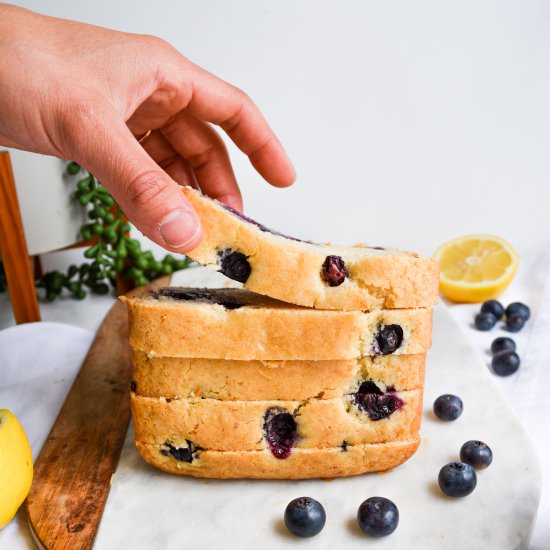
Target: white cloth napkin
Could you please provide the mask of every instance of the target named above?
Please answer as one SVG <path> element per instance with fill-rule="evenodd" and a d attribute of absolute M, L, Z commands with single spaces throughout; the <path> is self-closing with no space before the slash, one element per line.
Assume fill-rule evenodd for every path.
<path fill-rule="evenodd" d="M 29 440 L 35 461 L 90 346 L 94 336 L 93 332 L 82 328 L 56 323 L 43 322 L 21 325 L 0 331 L 0 408 L 9 409 L 16 415 L 23 427 Z M 15 519 L 0 531 L 0 550 L 24 550 L 35 547 L 23 507 L 21 507 Z"/>
<path fill-rule="evenodd" d="M 550 546 L 550 478 L 546 473 L 544 466 L 550 465 L 550 399 L 548 394 L 550 390 L 550 254 L 523 258 L 515 279 L 505 293 L 499 299 L 506 308 L 509 303 L 519 301 L 531 307 L 531 317 L 522 330 L 514 334 L 503 330 L 503 323 L 498 323 L 493 331 L 485 332 L 476 330 L 473 324 L 475 315 L 479 312 L 480 305 L 450 305 L 451 312 L 465 331 L 471 343 L 483 356 L 488 366 L 491 362 L 490 346 L 493 340 L 500 336 L 509 336 L 517 343 L 517 351 L 521 359 L 520 369 L 514 374 L 508 377 L 495 377 L 499 387 L 508 398 L 533 441 L 543 468 L 543 489 L 537 520 L 530 545 L 530 550 L 548 550 Z"/>

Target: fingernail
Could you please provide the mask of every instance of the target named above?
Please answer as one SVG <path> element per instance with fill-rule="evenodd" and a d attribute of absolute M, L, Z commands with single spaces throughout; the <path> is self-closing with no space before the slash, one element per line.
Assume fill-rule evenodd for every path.
<path fill-rule="evenodd" d="M 184 248 L 193 243 L 201 233 L 201 226 L 197 216 L 193 211 L 184 209 L 177 209 L 167 214 L 162 220 L 159 225 L 159 230 L 162 238 L 166 245 L 171 248 L 178 249 Z"/>

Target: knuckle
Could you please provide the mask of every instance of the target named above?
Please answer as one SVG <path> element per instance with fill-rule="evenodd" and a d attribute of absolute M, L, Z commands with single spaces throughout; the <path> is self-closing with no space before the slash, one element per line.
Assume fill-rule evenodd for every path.
<path fill-rule="evenodd" d="M 218 164 L 220 163 L 229 162 L 229 155 L 224 142 L 220 135 L 214 130 L 212 129 L 209 135 L 209 145 L 194 154 L 188 156 L 186 159 L 190 166 L 196 171 L 201 169 L 212 163 Z"/>
<path fill-rule="evenodd" d="M 232 114 L 220 124 L 223 130 L 229 133 L 237 130 L 242 121 L 255 111 L 256 108 L 254 102 L 248 94 L 239 88 L 234 88 L 236 98 Z"/>
<path fill-rule="evenodd" d="M 147 49 L 152 49 L 161 50 L 165 49 L 172 48 L 167 41 L 157 36 L 153 35 L 143 34 L 145 35 L 139 35 L 143 45 Z"/>
<path fill-rule="evenodd" d="M 195 170 L 199 170 L 206 166 L 212 159 L 215 154 L 221 152 L 219 145 L 213 145 L 208 148 L 196 154 L 189 156 L 187 160 L 191 167 Z"/>
<path fill-rule="evenodd" d="M 139 39 L 141 43 L 142 54 L 143 60 L 150 60 L 155 65 L 160 64 L 173 65 L 175 60 L 180 54 L 169 42 L 155 35 L 139 35 Z"/>
<path fill-rule="evenodd" d="M 274 141 L 275 137 L 274 135 L 268 135 L 262 140 L 258 142 L 255 146 L 250 149 L 247 153 L 250 157 L 254 157 L 263 151 Z"/>
<path fill-rule="evenodd" d="M 253 99 L 246 92 L 242 92 L 241 104 L 240 111 L 242 115 L 242 113 L 251 114 L 258 111 L 258 109 Z"/>
<path fill-rule="evenodd" d="M 169 197 L 168 187 L 164 178 L 155 172 L 143 172 L 129 180 L 124 186 L 123 190 L 132 207 L 136 209 L 141 209 L 145 207 L 149 209 L 158 207 L 168 201 Z"/>
<path fill-rule="evenodd" d="M 237 108 L 235 114 L 232 118 L 238 119 L 242 118 L 242 116 L 253 111 L 255 109 L 255 105 L 252 99 L 245 91 L 239 90 L 238 93 L 238 97 Z"/>
<path fill-rule="evenodd" d="M 250 96 L 243 90 L 237 87 L 234 87 L 237 96 L 240 104 L 244 105 L 248 105 L 253 103 L 253 102 Z"/>

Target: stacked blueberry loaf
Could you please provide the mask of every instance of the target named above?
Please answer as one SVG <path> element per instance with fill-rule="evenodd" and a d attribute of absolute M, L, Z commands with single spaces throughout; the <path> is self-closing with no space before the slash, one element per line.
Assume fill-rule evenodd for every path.
<path fill-rule="evenodd" d="M 205 236 L 200 246 L 189 254 L 193 259 L 245 284 L 243 289 L 166 288 L 128 299 L 133 370 L 132 403 L 136 447 L 146 461 L 166 471 L 199 477 L 230 478 L 304 478 L 346 476 L 395 467 L 410 457 L 418 447 L 426 353 L 431 343 L 431 309 L 437 298 L 437 262 L 397 251 L 364 246 L 338 247 L 308 243 L 277 234 L 189 188 L 185 191 L 202 218 Z"/>

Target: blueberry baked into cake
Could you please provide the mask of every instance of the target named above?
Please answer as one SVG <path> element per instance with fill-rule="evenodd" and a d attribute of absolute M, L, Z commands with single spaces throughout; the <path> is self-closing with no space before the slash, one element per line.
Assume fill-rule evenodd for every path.
<path fill-rule="evenodd" d="M 323 399 L 314 398 L 302 401 L 275 400 L 265 401 L 234 401 L 195 397 L 174 399 L 131 396 L 136 439 L 153 444 L 161 445 L 166 441 L 179 441 L 192 440 L 197 447 L 219 451 L 271 450 L 270 432 L 278 433 L 282 421 L 293 428 L 286 434 L 292 441 L 292 447 L 287 448 L 289 454 L 293 448 L 324 448 L 341 446 L 345 440 L 348 445 L 382 442 L 413 437 L 418 433 L 422 404 L 422 390 L 399 391 L 383 389 L 373 382 L 365 381 L 352 393 L 341 398 Z"/>
<path fill-rule="evenodd" d="M 145 297 L 128 299 L 131 346 L 155 356 L 215 358 L 219 359 L 266 360 L 304 359 L 315 360 L 352 359 L 367 356 L 413 354 L 425 353 L 431 345 L 432 311 L 425 308 L 402 310 L 346 311 L 320 310 L 287 304 L 241 289 L 218 289 L 166 288 Z"/>
<path fill-rule="evenodd" d="M 432 305 L 437 301 L 437 263 L 399 252 L 361 247 L 336 248 L 293 240 L 275 233 L 192 190 L 186 189 L 205 226 L 206 240 L 189 256 L 244 283 L 247 289 L 166 288 L 127 298 L 133 371 L 131 398 L 136 448 L 146 461 L 164 471 L 197 477 L 297 479 L 354 475 L 393 468 L 407 460 L 418 449 L 426 354 L 431 345 Z M 282 277 L 273 274 L 285 262 L 292 264 Z M 286 285 L 291 278 L 295 290 Z"/>
<path fill-rule="evenodd" d="M 323 309 L 348 310 L 371 310 L 377 308 L 406 308 L 431 307 L 438 301 L 439 265 L 437 259 L 421 258 L 414 254 L 395 249 L 363 245 L 341 246 L 313 243 L 286 236 L 272 230 L 189 187 L 183 187 L 183 191 L 201 218 L 203 229 L 202 244 L 187 254 L 191 259 L 242 283 L 248 290 L 293 304 Z"/>

